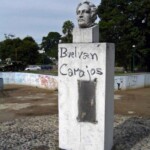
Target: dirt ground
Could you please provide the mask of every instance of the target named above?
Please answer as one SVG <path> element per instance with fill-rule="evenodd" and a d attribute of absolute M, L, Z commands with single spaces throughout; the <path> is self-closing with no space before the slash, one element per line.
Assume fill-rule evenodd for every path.
<path fill-rule="evenodd" d="M 44 89 L 41 89 L 33 87 L 28 86 L 12 85 L 6 85 L 4 88 L 4 90 L 0 92 L 0 122 L 10 120 L 16 118 L 28 116 L 36 116 L 52 114 L 57 114 L 58 112 L 58 92 L 56 91 L 52 91 Z"/>
<path fill-rule="evenodd" d="M 0 92 L 0 122 L 11 120 L 17 118 L 29 116 L 36 116 L 52 114 L 57 114 L 58 112 L 58 91 L 53 91 L 42 89 L 27 86 L 13 85 L 5 85 L 4 90 Z M 150 88 L 144 88 L 142 89 L 131 90 L 125 91 L 119 91 L 115 92 L 114 96 L 115 100 L 114 102 L 115 114 L 128 115 L 134 115 L 150 117 Z"/>
<path fill-rule="evenodd" d="M 119 91 L 115 92 L 114 99 L 115 97 L 115 101 L 114 109 L 116 114 L 127 115 L 141 116 L 150 117 L 150 87 L 146 87 L 148 88 L 135 89 L 133 90 Z"/>

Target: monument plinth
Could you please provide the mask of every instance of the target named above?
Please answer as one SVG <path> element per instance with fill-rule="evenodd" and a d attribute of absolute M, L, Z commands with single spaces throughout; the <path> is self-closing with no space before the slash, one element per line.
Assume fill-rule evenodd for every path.
<path fill-rule="evenodd" d="M 76 29 L 79 31 L 73 33 L 74 43 L 70 44 L 59 44 L 59 148 L 63 150 L 111 150 L 113 143 L 113 112 L 114 104 L 113 94 L 114 72 L 114 57 L 115 51 L 114 44 L 108 43 L 98 43 L 98 38 L 97 34 L 99 33 L 98 29 L 94 28 L 97 32 L 93 30 L 93 27 L 89 27 L 87 33 L 84 32 L 85 28 Z M 88 33 L 90 38 L 87 40 Z M 80 9 L 80 7 L 77 8 Z"/>
<path fill-rule="evenodd" d="M 98 25 L 95 25 L 95 26 L 88 28 L 74 28 L 73 33 L 73 43 L 98 43 L 99 41 L 99 29 Z"/>

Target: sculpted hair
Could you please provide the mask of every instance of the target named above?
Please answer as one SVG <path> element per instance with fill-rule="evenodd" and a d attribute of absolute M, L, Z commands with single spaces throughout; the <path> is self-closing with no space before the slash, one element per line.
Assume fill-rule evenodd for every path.
<path fill-rule="evenodd" d="M 88 1 L 84 1 L 84 2 L 79 3 L 76 9 L 76 13 L 77 13 L 80 6 L 84 4 L 85 4 L 89 5 L 90 9 L 91 16 L 92 22 L 93 24 L 97 18 L 97 7 L 95 5 Z"/>

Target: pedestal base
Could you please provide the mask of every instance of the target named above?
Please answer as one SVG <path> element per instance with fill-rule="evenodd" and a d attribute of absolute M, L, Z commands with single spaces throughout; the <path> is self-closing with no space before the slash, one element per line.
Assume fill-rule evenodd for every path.
<path fill-rule="evenodd" d="M 113 111 L 114 105 L 113 106 L 114 100 L 113 94 L 114 90 L 113 85 L 114 87 L 114 44 L 102 43 L 91 43 L 81 44 L 81 43 L 75 44 L 59 44 L 59 148 L 66 150 L 111 150 L 113 143 L 113 121 L 114 115 Z"/>

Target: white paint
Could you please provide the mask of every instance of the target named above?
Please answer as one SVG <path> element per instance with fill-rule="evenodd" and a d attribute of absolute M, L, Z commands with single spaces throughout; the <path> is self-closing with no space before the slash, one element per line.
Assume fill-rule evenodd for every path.
<path fill-rule="evenodd" d="M 150 86 L 150 74 L 135 74 L 135 75 L 119 76 L 115 76 L 114 81 L 115 81 L 114 84 L 114 89 L 117 90 L 124 90 L 131 89 L 140 88 L 148 86 Z"/>
<path fill-rule="evenodd" d="M 0 78 L 0 90 L 3 90 L 3 78 Z"/>
<path fill-rule="evenodd" d="M 132 111 L 128 111 L 128 114 L 134 114 L 136 112 Z"/>
<path fill-rule="evenodd" d="M 70 150 L 110 150 L 112 146 L 113 142 L 113 86 L 114 82 L 113 77 L 114 67 L 113 69 L 114 63 L 114 44 L 98 43 L 89 43 L 83 44 L 60 44 L 59 47 L 59 147 L 63 149 Z M 94 81 L 92 80 L 97 79 L 96 94 L 96 117 L 97 123 L 77 122 L 78 111 L 78 96 L 79 98 L 78 89 L 78 80 Z M 73 69 L 80 70 L 75 73 L 71 73 Z M 93 75 L 91 70 L 95 70 Z M 79 73 L 84 72 L 83 76 Z M 100 71 L 103 74 L 99 74 Z"/>
<path fill-rule="evenodd" d="M 38 104 L 41 106 L 57 106 L 57 104 L 55 103 L 48 103 L 44 104 Z"/>
<path fill-rule="evenodd" d="M 32 105 L 29 103 L 25 103 L 21 104 L 17 103 L 9 103 L 7 104 L 1 104 L 0 106 L 0 110 L 8 109 L 17 110 L 18 110 L 29 107 L 30 106 Z"/>
<path fill-rule="evenodd" d="M 57 77 L 58 76 L 45 75 L 29 73 L 25 73 L 13 72 L 1 72 L 0 74 L 0 78 L 3 78 L 4 85 L 7 84 L 11 84 L 26 85 L 42 88 L 53 90 L 56 90 L 58 86 Z M 1 84 L 1 79 L 0 82 Z"/>
<path fill-rule="evenodd" d="M 53 90 L 54 90 L 58 88 L 58 81 L 57 76 L 45 75 L 36 74 L 28 73 L 4 72 L 0 72 L 0 89 L 3 89 L 3 85 L 8 84 L 28 85 L 31 86 L 48 89 Z M 120 86 L 120 90 L 125 90 L 130 89 L 141 88 L 145 87 L 150 86 L 150 73 L 144 73 L 140 74 L 131 75 L 121 76 L 115 76 L 114 79 L 114 90 L 118 90 L 118 83 Z"/>
<path fill-rule="evenodd" d="M 34 94 L 34 95 L 20 96 L 16 97 L 16 99 L 18 99 L 22 101 L 30 99 L 34 100 L 41 99 L 44 97 L 42 95 L 38 96 Z"/>
<path fill-rule="evenodd" d="M 122 95 L 114 95 L 114 99 L 116 100 L 120 100 L 122 97 Z"/>
<path fill-rule="evenodd" d="M 145 81 L 144 86 L 147 87 L 145 86 L 150 86 L 150 74 L 145 74 Z"/>

